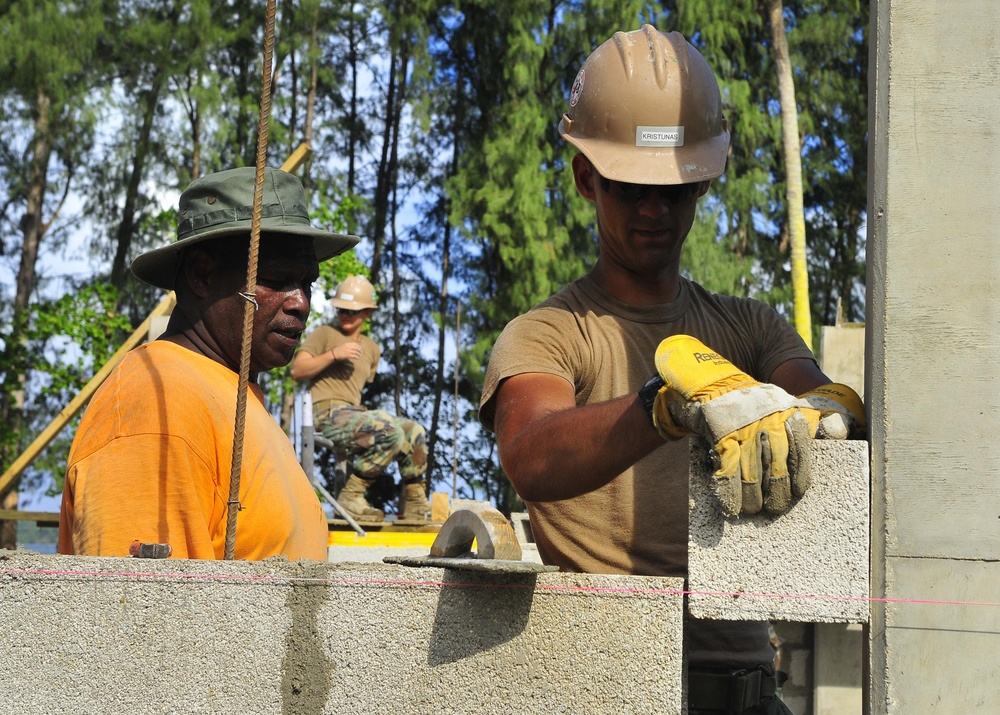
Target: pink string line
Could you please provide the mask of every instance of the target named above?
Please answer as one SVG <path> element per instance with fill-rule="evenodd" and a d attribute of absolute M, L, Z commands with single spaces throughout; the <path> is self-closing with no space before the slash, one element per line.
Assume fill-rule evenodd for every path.
<path fill-rule="evenodd" d="M 559 591 L 575 593 L 603 593 L 625 595 L 657 595 L 680 596 L 688 595 L 781 600 L 814 600 L 855 602 L 1000 607 L 1000 603 L 955 600 L 823 595 L 712 591 L 627 587 L 571 586 L 548 584 L 492 584 L 419 580 L 305 577 L 232 574 L 195 574 L 39 569 L 0 569 L 0 575 L 30 577 L 76 577 L 178 580 L 280 584 L 287 583 L 302 583 L 327 586 L 466 588 L 513 589 L 531 589 L 541 591 Z"/>

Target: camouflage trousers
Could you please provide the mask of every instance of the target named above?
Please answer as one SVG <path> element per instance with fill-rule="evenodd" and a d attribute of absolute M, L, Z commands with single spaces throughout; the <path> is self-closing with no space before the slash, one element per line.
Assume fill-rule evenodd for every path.
<path fill-rule="evenodd" d="M 406 483 L 422 478 L 427 468 L 426 438 L 424 428 L 412 420 L 393 416 L 382 410 L 368 410 L 362 407 L 338 405 L 331 409 L 318 411 L 314 416 L 316 429 L 334 444 L 334 450 L 352 465 L 353 472 L 366 481 L 371 481 L 380 475 L 393 461 L 397 461 L 401 480 Z"/>

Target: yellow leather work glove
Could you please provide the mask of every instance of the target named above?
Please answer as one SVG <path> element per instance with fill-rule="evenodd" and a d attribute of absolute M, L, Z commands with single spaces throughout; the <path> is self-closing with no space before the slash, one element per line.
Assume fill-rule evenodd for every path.
<path fill-rule="evenodd" d="M 656 396 L 653 409 L 654 424 L 667 437 L 678 438 L 694 432 L 709 440 L 716 469 L 713 484 L 725 515 L 756 514 L 763 509 L 772 514 L 782 513 L 790 507 L 792 495 L 800 497 L 810 485 L 809 422 L 802 411 L 813 411 L 804 403 L 775 385 L 758 382 L 694 337 L 679 334 L 661 341 L 655 355 L 656 368 L 665 384 Z M 818 411 L 813 417 L 819 421 Z"/>
<path fill-rule="evenodd" d="M 859 395 L 851 387 L 838 383 L 828 383 L 798 396 L 804 401 L 817 411 L 808 410 L 804 413 L 809 422 L 811 436 L 822 439 L 834 439 L 865 438 L 867 425 L 864 405 Z"/>

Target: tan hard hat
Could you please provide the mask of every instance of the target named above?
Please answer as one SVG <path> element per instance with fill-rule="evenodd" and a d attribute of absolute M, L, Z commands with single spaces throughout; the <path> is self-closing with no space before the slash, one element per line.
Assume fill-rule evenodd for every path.
<path fill-rule="evenodd" d="M 578 74 L 571 91 L 569 109 L 559 123 L 560 135 L 588 158 L 602 177 L 630 183 L 667 185 L 701 181 L 719 177 L 725 169 L 730 133 L 722 109 L 718 82 L 703 56 L 678 32 L 664 34 L 648 24 L 633 32 L 619 32 L 592 52 Z"/>
<path fill-rule="evenodd" d="M 375 309 L 377 305 L 374 299 L 374 289 L 372 285 L 364 276 L 353 275 L 348 277 L 339 284 L 331 301 L 334 307 L 352 310 Z"/>

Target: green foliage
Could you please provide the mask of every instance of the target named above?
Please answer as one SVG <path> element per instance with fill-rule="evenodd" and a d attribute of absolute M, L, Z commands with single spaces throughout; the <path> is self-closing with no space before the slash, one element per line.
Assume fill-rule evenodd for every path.
<path fill-rule="evenodd" d="M 354 249 L 351 249 L 320 264 L 320 274 L 313 290 L 332 294 L 337 284 L 351 275 L 363 275 L 370 278 L 369 270 L 358 257 Z M 347 233 L 353 215 L 355 215 L 361 206 L 361 202 L 355 197 L 344 197 L 335 207 L 323 203 L 310 214 L 313 225 L 338 233 Z M 322 309 L 313 304 L 312 309 L 313 315 L 322 314 Z"/>
<path fill-rule="evenodd" d="M 451 484 L 454 457 L 459 495 L 492 499 L 503 511 L 521 507 L 496 461 L 495 446 L 475 420 L 481 381 L 495 337 L 507 322 L 587 271 L 597 257 L 593 208 L 577 194 L 569 166 L 573 153 L 556 129 L 577 71 L 588 54 L 616 30 L 632 30 L 645 21 L 688 35 L 718 74 L 734 139 L 727 174 L 713 183 L 684 249 L 684 272 L 710 289 L 765 299 L 784 311 L 790 306 L 779 117 L 767 21 L 757 0 L 679 0 L 662 4 L 619 0 L 542 1 L 421 0 L 344 3 L 310 0 L 279 7 L 268 164 L 276 165 L 308 136 L 314 152 L 302 175 L 317 226 L 364 236 L 357 248 L 323 264 L 314 290 L 322 297 L 349 274 L 367 274 L 377 258 L 380 308 L 368 328 L 387 356 L 366 400 L 402 411 L 427 426 L 440 451 L 431 475 L 435 484 Z M 30 281 L 31 309 L 14 321 L 11 281 L 0 283 L 0 374 L 6 399 L 24 383 L 23 419 L 0 424 L 2 454 L 30 442 L 163 295 L 132 279 L 114 293 L 107 285 L 112 263 L 174 239 L 176 194 L 196 175 L 255 162 L 265 5 L 198 1 L 178 4 L 113 0 L 91 3 L 16 0 L 0 6 L 0 92 L 5 100 L 0 145 L 2 268 L 13 275 L 26 210 L 39 92 L 53 101 L 52 162 L 45 167 L 39 223 L 52 222 L 40 251 L 45 268 Z M 831 323 L 840 300 L 850 321 L 864 315 L 865 122 L 868 2 L 785 0 L 786 22 L 799 106 L 814 327 Z M 69 435 L 64 433 L 25 477 L 47 485 L 61 477 Z M 74 251 L 91 259 L 90 275 L 67 279 L 48 263 L 71 236 Z M 275 411 L 285 416 L 295 386 L 285 370 L 261 378 Z M 386 118 L 398 109 L 404 118 L 396 145 L 385 132 Z M 55 210 L 67 182 L 77 213 Z M 130 190 L 134 196 L 132 225 L 123 225 L 123 205 Z M 316 300 L 309 326 L 328 318 L 324 301 Z"/>
<path fill-rule="evenodd" d="M 103 17 L 99 3 L 67 3 L 36 0 L 17 0 L 4 4 L 0 26 L 0 71 L 4 79 L 3 86 L 12 89 L 22 96 L 31 98 L 41 89 L 58 105 L 80 100 L 77 93 L 86 74 L 93 69 L 97 47 L 95 39 L 103 29 Z"/>
<path fill-rule="evenodd" d="M 25 338 L 39 346 L 47 345 L 51 352 L 35 358 L 34 366 L 43 368 L 51 378 L 51 385 L 57 389 L 70 388 L 78 385 L 82 370 L 86 370 L 95 363 L 100 364 L 115 352 L 121 336 L 132 330 L 126 317 L 115 311 L 118 295 L 113 287 L 105 283 L 94 283 L 52 301 L 41 301 L 33 305 L 34 319 L 25 332 Z"/>
<path fill-rule="evenodd" d="M 751 281 L 752 261 L 731 251 L 721 239 L 718 229 L 720 218 L 720 209 L 714 206 L 714 202 L 710 194 L 699 206 L 698 217 L 690 232 L 682 250 L 682 274 L 711 291 L 731 295 L 741 295 L 747 293 L 747 286 Z"/>
<path fill-rule="evenodd" d="M 864 270 L 861 232 L 866 205 L 866 84 L 865 73 L 867 4 L 841 0 L 821 3 L 795 0 L 785 2 L 786 30 L 794 69 L 803 155 L 807 244 L 813 326 L 834 323 L 838 298 L 843 300 L 849 316 L 862 316 Z M 677 0 L 678 11 L 670 22 L 697 46 L 718 75 L 733 143 L 725 176 L 713 184 L 713 211 L 698 214 L 703 225 L 692 234 L 718 232 L 714 243 L 748 271 L 734 291 L 764 300 L 786 314 L 791 314 L 790 274 L 777 81 L 772 59 L 770 33 L 763 7 L 755 0 L 718 3 L 711 0 Z"/>
<path fill-rule="evenodd" d="M 4 363 L 0 367 L 3 374 L 21 374 L 26 376 L 24 402 L 22 410 L 31 433 L 38 432 L 76 396 L 82 388 L 115 352 L 125 336 L 132 331 L 127 317 L 116 311 L 118 292 L 108 283 L 94 283 L 53 300 L 43 300 L 32 304 L 20 332 L 21 340 L 19 349 L 3 351 Z M 68 440 L 51 446 L 44 457 L 36 461 L 35 469 L 44 471 L 47 465 L 54 486 L 60 488 L 68 447 Z M 0 435 L 9 454 L 26 446 L 26 435 L 4 429 Z M 4 339 L 10 349 L 9 335 L 5 333 Z"/>
<path fill-rule="evenodd" d="M 491 345 L 507 321 L 536 304 L 585 272 L 597 257 L 591 211 L 577 194 L 567 167 L 573 152 L 558 136 L 556 127 L 577 70 L 590 50 L 620 28 L 633 26 L 644 4 L 634 2 L 580 3 L 579 11 L 562 14 L 559 23 L 553 23 L 550 4 L 525 0 L 458 16 L 451 36 L 462 39 L 445 43 L 448 48 L 458 48 L 457 56 L 443 56 L 440 61 L 468 70 L 468 122 L 460 131 L 464 150 L 447 188 L 451 201 L 451 223 L 474 248 L 462 276 L 475 288 L 470 297 L 473 344 L 461 355 L 466 373 L 480 383 Z"/>
<path fill-rule="evenodd" d="M 359 260 L 354 249 L 351 249 L 319 264 L 319 277 L 313 286 L 314 294 L 321 293 L 331 295 L 337 284 L 349 275 L 369 275 L 367 267 Z M 314 226 L 336 232 L 345 233 L 351 216 L 360 203 L 355 198 L 347 197 L 334 207 L 323 203 L 311 212 L 311 221 Z M 269 405 L 281 405 L 286 395 L 292 395 L 298 387 L 297 381 L 291 376 L 290 368 L 286 366 L 263 375 L 259 379 Z M 313 300 L 310 307 L 310 325 L 314 326 L 323 321 L 325 305 Z"/>

